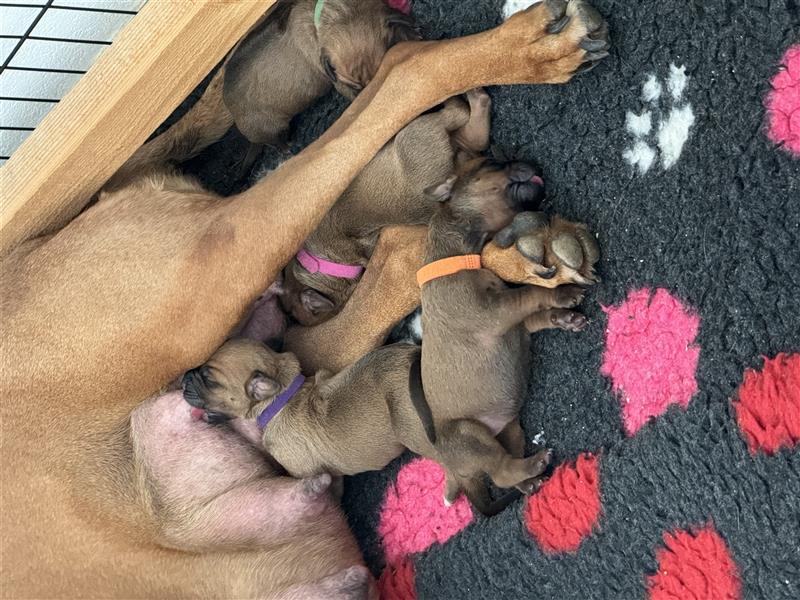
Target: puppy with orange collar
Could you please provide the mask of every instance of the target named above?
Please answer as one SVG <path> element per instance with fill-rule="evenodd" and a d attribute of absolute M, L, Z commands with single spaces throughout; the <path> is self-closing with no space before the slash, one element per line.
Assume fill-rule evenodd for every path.
<path fill-rule="evenodd" d="M 424 267 L 416 274 L 421 288 L 423 341 L 421 363 L 423 388 L 437 429 L 436 451 L 447 473 L 446 501 L 451 502 L 463 488 L 471 499 L 487 504 L 489 496 L 481 476 L 486 472 L 499 487 L 515 486 L 526 494 L 536 489 L 551 454 L 544 450 L 524 460 L 524 435 L 517 419 L 529 380 L 529 337 L 523 321 L 533 318 L 539 328 L 556 327 L 578 331 L 587 323 L 584 316 L 568 310 L 581 302 L 584 289 L 571 284 L 551 289 L 529 286 L 511 289 L 491 271 L 482 268 L 480 253 L 488 237 L 514 224 L 515 212 L 531 207 L 523 201 L 528 196 L 517 182 L 529 180 L 533 169 L 522 163 L 513 164 L 506 174 L 478 158 L 428 192 L 441 203 L 429 226 Z M 465 469 L 463 440 L 469 440 L 469 453 L 485 457 L 477 478 L 474 464 Z M 508 465 L 514 465 L 512 479 L 500 478 L 509 471 Z M 491 191 L 504 186 L 509 193 L 500 195 Z M 502 237 L 513 238 L 513 229 Z"/>

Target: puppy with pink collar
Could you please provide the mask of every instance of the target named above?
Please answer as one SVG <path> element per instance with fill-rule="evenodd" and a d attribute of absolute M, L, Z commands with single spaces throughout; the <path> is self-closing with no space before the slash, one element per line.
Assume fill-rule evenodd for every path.
<path fill-rule="evenodd" d="M 435 204 L 426 194 L 426 189 L 439 183 L 454 171 L 457 165 L 485 150 L 488 144 L 490 120 L 490 98 L 483 89 L 469 91 L 463 98 L 451 98 L 440 109 L 417 118 L 391 140 L 371 161 L 341 196 L 284 271 L 285 284 L 281 302 L 285 310 L 302 325 L 310 326 L 323 322 L 336 315 L 352 293 L 373 251 L 382 228 L 391 225 L 426 225 L 434 213 Z"/>

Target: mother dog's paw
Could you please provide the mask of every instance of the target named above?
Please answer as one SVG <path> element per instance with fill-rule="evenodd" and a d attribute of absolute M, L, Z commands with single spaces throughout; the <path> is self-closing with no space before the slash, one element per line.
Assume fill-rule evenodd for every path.
<path fill-rule="evenodd" d="M 583 0 L 546 0 L 510 17 L 499 30 L 513 38 L 509 47 L 521 60 L 521 67 L 527 71 L 521 80 L 531 83 L 564 83 L 577 73 L 588 71 L 607 55 L 610 47 L 607 24 L 595 8 Z"/>
<path fill-rule="evenodd" d="M 584 224 L 570 222 L 556 216 L 549 220 L 543 212 L 524 212 L 517 215 L 510 225 L 500 231 L 482 252 L 482 264 L 507 282 L 536 285 L 551 288 L 564 284 L 591 285 L 600 281 L 593 268 L 599 258 L 599 250 L 595 239 Z"/>

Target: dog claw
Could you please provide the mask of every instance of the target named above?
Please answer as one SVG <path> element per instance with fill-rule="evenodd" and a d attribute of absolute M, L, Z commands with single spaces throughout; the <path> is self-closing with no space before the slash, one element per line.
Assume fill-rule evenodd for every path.
<path fill-rule="evenodd" d="M 603 50 L 596 52 L 589 52 L 585 55 L 585 59 L 589 61 L 598 61 L 610 55 L 608 51 Z"/>
<path fill-rule="evenodd" d="M 595 52 L 607 50 L 609 47 L 609 42 L 605 39 L 594 39 L 590 37 L 587 37 L 582 40 L 580 44 L 580 48 L 589 52 Z"/>
<path fill-rule="evenodd" d="M 557 21 L 550 23 L 547 27 L 547 32 L 550 34 L 557 34 L 561 32 L 565 28 L 569 22 L 571 18 L 569 15 L 564 15 Z"/>
<path fill-rule="evenodd" d="M 590 71 L 596 67 L 599 63 L 599 60 L 594 62 L 586 62 L 580 65 L 575 71 L 575 75 L 586 73 Z"/>
<path fill-rule="evenodd" d="M 554 18 L 559 16 L 564 15 L 568 2 L 567 0 L 545 0 L 546 5 L 551 14 Z"/>

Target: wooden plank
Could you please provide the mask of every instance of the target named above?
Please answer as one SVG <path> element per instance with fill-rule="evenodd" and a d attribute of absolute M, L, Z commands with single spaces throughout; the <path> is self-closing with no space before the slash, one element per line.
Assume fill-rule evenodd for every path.
<path fill-rule="evenodd" d="M 276 0 L 150 0 L 123 30 L 70 92 L 47 116 L 35 131 L 0 169 L 0 257 L 21 242 L 41 234 L 57 230 L 77 214 L 110 176 L 146 139 Z"/>

